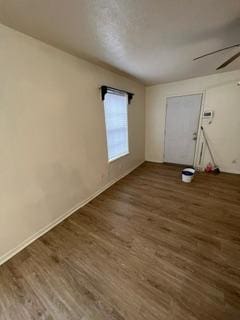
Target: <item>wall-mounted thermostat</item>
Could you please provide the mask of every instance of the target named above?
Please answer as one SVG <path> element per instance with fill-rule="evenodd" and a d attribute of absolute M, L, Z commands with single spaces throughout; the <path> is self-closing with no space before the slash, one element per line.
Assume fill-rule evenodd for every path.
<path fill-rule="evenodd" d="M 210 120 L 213 118 L 214 112 L 210 110 L 205 110 L 203 113 L 203 119 Z"/>

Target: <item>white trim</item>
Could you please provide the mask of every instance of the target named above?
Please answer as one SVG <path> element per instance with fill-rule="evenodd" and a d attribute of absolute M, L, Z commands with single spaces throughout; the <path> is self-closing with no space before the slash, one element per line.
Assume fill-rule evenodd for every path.
<path fill-rule="evenodd" d="M 109 163 L 113 162 L 121 158 L 130 154 L 130 152 L 128 151 L 115 157 L 108 160 L 108 164 Z"/>
<path fill-rule="evenodd" d="M 124 177 L 141 165 L 141 164 L 146 161 L 141 161 L 140 163 L 128 170 L 117 178 L 114 179 L 108 183 L 86 199 L 79 203 L 56 219 L 46 226 L 41 229 L 37 232 L 12 249 L 5 254 L 1 256 L 0 257 L 0 265 L 1 265 L 18 253 L 33 242 L 43 235 L 56 226 L 79 209 L 88 203 L 111 186 Z"/>
<path fill-rule="evenodd" d="M 222 173 L 235 174 L 240 174 L 240 171 L 239 170 L 229 169 L 231 170 L 225 169 L 223 171 L 223 168 L 222 170 L 220 166 L 219 168 Z"/>

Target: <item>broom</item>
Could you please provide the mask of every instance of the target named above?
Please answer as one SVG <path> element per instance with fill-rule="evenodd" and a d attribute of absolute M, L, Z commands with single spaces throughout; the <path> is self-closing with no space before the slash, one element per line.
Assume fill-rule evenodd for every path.
<path fill-rule="evenodd" d="M 220 169 L 219 168 L 216 164 L 211 150 L 206 136 L 205 133 L 205 132 L 202 126 L 201 127 L 201 128 L 203 135 L 205 141 L 211 157 L 213 163 L 214 169 L 213 167 L 213 172 L 214 174 L 218 174 L 220 173 Z"/>

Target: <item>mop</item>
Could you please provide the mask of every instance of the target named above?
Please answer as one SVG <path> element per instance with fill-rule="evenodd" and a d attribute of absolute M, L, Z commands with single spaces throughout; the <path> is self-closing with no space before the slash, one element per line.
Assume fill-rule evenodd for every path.
<path fill-rule="evenodd" d="M 205 141 L 211 157 L 213 164 L 214 168 L 213 166 L 213 172 L 214 174 L 218 174 L 220 173 L 220 169 L 219 168 L 216 164 L 211 150 L 206 136 L 205 133 L 205 132 L 202 126 L 201 127 L 201 128 L 203 135 Z"/>

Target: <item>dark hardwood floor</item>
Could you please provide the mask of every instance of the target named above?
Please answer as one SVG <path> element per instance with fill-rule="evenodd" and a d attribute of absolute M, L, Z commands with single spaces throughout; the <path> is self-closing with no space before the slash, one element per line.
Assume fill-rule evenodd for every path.
<path fill-rule="evenodd" d="M 240 175 L 221 174 L 217 176 L 202 174 L 197 175 L 191 184 L 182 183 L 180 177 L 180 168 L 176 166 L 145 163 L 106 191 L 9 261 L 0 267 L 0 319 L 9 320 L 49 319 L 111 320 L 240 320 Z"/>

